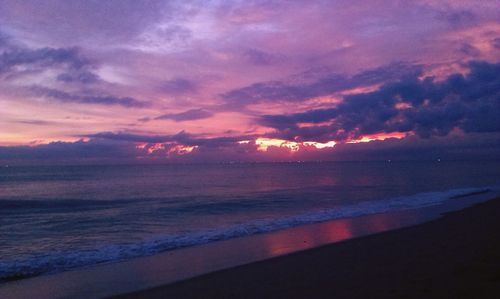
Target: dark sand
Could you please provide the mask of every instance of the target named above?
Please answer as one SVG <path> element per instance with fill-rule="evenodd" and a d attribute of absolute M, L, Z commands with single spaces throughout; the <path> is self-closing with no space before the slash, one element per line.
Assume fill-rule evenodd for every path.
<path fill-rule="evenodd" d="M 500 198 L 460 211 L 451 213 L 440 219 L 416 226 L 347 241 L 212 273 L 177 283 L 135 293 L 119 296 L 113 298 L 500 298 Z"/>

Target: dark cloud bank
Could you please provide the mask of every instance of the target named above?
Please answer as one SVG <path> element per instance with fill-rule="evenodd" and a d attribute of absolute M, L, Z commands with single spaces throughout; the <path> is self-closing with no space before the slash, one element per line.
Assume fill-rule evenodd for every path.
<path fill-rule="evenodd" d="M 197 146 L 191 153 L 184 153 L 176 151 L 177 142 L 164 143 L 162 148 L 148 154 L 148 150 L 154 148 L 156 141 L 163 141 L 173 139 L 154 136 L 149 138 L 140 135 L 130 141 L 119 134 L 112 135 L 99 134 L 88 141 L 66 142 L 55 142 L 43 145 L 31 146 L 0 147 L 0 162 L 7 165 L 25 164 L 78 164 L 111 163 L 201 163 L 240 161 L 256 162 L 293 161 L 383 161 L 390 160 L 394 161 L 403 160 L 485 160 L 498 159 L 500 155 L 500 134 L 496 133 L 470 134 L 465 138 L 461 136 L 431 137 L 427 139 L 411 136 L 400 140 L 396 139 L 389 139 L 364 143 L 344 143 L 338 144 L 333 148 L 318 149 L 312 146 L 302 145 L 298 151 L 291 154 L 287 148 L 270 147 L 267 152 L 260 152 L 254 140 L 244 144 L 237 142 L 238 137 L 198 139 L 190 139 L 186 142 Z M 136 147 L 136 139 L 146 146 L 142 148 Z"/>
<path fill-rule="evenodd" d="M 467 75 L 453 74 L 443 81 L 437 81 L 432 77 L 421 78 L 419 71 L 399 71 L 397 77 L 383 76 L 385 83 L 376 91 L 345 96 L 342 102 L 330 108 L 283 115 L 264 115 L 258 118 L 257 122 L 270 128 L 271 132 L 261 137 L 278 138 L 293 141 L 313 141 L 324 142 L 334 140 L 339 143 L 333 148 L 318 149 L 312 146 L 302 145 L 298 151 L 290 155 L 288 148 L 270 147 L 267 152 L 259 151 L 255 141 L 256 135 L 212 138 L 192 135 L 183 131 L 173 135 L 142 135 L 138 134 L 105 132 L 85 136 L 89 141 L 65 142 L 56 142 L 44 145 L 31 146 L 0 147 L 0 160 L 5 163 L 12 161 L 32 161 L 43 162 L 64 161 L 88 163 L 98 161 L 162 161 L 185 162 L 320 160 L 359 160 L 480 159 L 500 159 L 500 65 L 476 61 L 467 64 L 468 71 Z M 283 100 L 286 94 L 295 94 L 288 100 L 305 101 L 311 97 L 348 87 L 356 87 L 355 78 L 364 84 L 378 82 L 376 74 L 384 74 L 380 70 L 362 73 L 340 83 L 331 80 L 332 88 L 325 82 L 323 89 L 316 90 L 320 81 L 299 87 L 298 95 L 289 86 L 273 87 L 271 92 L 266 94 L 260 87 L 252 91 L 246 89 L 244 102 Z M 353 144 L 345 142 L 365 135 L 394 132 L 409 133 L 407 138 Z M 205 110 L 192 110 L 160 117 L 179 121 L 209 117 Z M 176 150 L 178 145 L 196 147 L 189 153 Z M 147 153 L 157 143 L 163 143 L 163 147 Z M 307 127 L 299 125 L 309 123 Z"/>
<path fill-rule="evenodd" d="M 11 75 L 17 72 L 16 67 L 21 66 L 26 66 L 32 71 L 38 71 L 46 67 L 61 66 L 67 67 L 68 69 L 77 70 L 90 66 L 91 62 L 86 58 L 80 55 L 76 48 L 48 48 L 50 47 L 34 49 L 23 48 L 11 45 L 8 45 L 7 49 L 0 54 L 0 74 L 4 74 Z"/>
<path fill-rule="evenodd" d="M 284 115 L 264 115 L 259 120 L 260 124 L 276 129 L 274 133 L 269 134 L 269 137 L 306 141 L 310 140 L 321 141 L 355 139 L 364 135 L 399 132 L 405 133 L 412 132 L 423 138 L 434 136 L 445 136 L 453 130 L 458 129 L 466 133 L 500 132 L 500 64 L 492 64 L 477 61 L 468 63 L 469 71 L 468 75 L 454 74 L 442 82 L 436 82 L 431 76 L 421 79 L 416 75 L 404 77 L 397 81 L 384 84 L 376 91 L 345 96 L 343 101 L 335 107 Z M 298 127 L 302 123 L 322 124 L 326 122 L 330 124 L 305 127 Z"/>
<path fill-rule="evenodd" d="M 412 77 L 421 73 L 421 67 L 417 65 L 409 65 L 401 63 L 394 63 L 389 65 L 365 71 L 352 76 L 347 76 L 333 72 L 322 74 L 311 82 L 310 78 L 319 76 L 313 72 L 306 72 L 298 75 L 288 81 L 277 81 L 259 82 L 243 88 L 232 90 L 222 95 L 223 99 L 230 105 L 237 106 L 243 106 L 263 102 L 298 102 L 321 96 L 329 95 L 333 93 L 342 91 L 358 87 L 366 86 L 399 79 L 403 77 Z M 299 83 L 293 81 L 304 81 Z"/>

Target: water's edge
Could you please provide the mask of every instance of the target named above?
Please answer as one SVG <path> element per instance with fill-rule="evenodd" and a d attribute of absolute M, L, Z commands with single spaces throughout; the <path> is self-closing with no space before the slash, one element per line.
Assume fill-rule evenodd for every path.
<path fill-rule="evenodd" d="M 316 223 L 338 219 L 345 219 L 368 215 L 394 212 L 411 209 L 415 209 L 442 204 L 450 200 L 473 195 L 485 193 L 497 188 L 492 186 L 480 188 L 462 188 L 436 192 L 425 192 L 407 196 L 395 197 L 382 200 L 361 202 L 329 209 L 299 214 L 292 216 L 273 219 L 265 219 L 250 221 L 214 230 L 197 231 L 192 233 L 168 235 L 132 244 L 119 244 L 106 246 L 90 251 L 52 251 L 40 256 L 10 260 L 0 260 L 0 283 L 24 279 L 41 275 L 53 274 L 98 264 L 119 262 L 172 250 L 205 244 L 217 241 L 225 240 L 287 229 L 302 225 Z"/>
<path fill-rule="evenodd" d="M 444 204 L 423 207 L 423 208 L 376 214 L 346 219 L 340 219 L 311 224 L 307 224 L 272 232 L 252 235 L 169 251 L 150 256 L 137 258 L 117 263 L 96 265 L 51 275 L 46 275 L 0 284 L 0 298 L 98 298 L 141 290 L 179 281 L 203 274 L 312 248 L 332 243 L 418 224 L 438 218 L 441 214 L 461 209 L 496 197 L 500 194 L 498 190 L 489 191 L 483 190 L 455 196 L 453 201 L 448 201 Z"/>

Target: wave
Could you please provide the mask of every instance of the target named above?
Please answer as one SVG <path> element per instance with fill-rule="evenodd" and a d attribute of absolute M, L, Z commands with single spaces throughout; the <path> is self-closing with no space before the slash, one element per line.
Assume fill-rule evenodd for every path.
<path fill-rule="evenodd" d="M 448 200 L 475 194 L 489 192 L 491 188 L 464 188 L 438 192 L 429 192 L 377 201 L 366 201 L 354 204 L 340 206 L 336 208 L 328 209 L 275 219 L 261 219 L 239 224 L 235 224 L 220 228 L 175 235 L 168 235 L 137 243 L 120 244 L 85 250 L 63 251 L 52 251 L 34 256 L 19 257 L 15 259 L 0 261 L 0 281 L 5 281 L 43 274 L 58 272 L 94 264 L 120 261 L 136 257 L 151 255 L 159 252 L 233 238 L 274 231 L 305 224 L 316 223 L 329 220 L 358 217 L 359 216 L 426 207 L 440 204 Z"/>
<path fill-rule="evenodd" d="M 304 194 L 295 194 L 286 188 L 281 190 L 272 192 L 257 192 L 246 195 L 201 195 L 158 197 L 147 197 L 104 199 L 93 199 L 71 198 L 62 199 L 44 198 L 34 198 L 26 199 L 22 197 L 11 197 L 7 199 L 0 199 L 0 214 L 16 211 L 23 213 L 39 213 L 80 212 L 83 210 L 100 210 L 127 207 L 134 205 L 141 209 L 153 205 L 157 207 L 156 212 L 188 214 L 196 214 L 227 213 L 239 211 L 244 211 L 255 208 L 257 209 L 278 207 L 288 203 L 294 200 L 299 201 Z"/>

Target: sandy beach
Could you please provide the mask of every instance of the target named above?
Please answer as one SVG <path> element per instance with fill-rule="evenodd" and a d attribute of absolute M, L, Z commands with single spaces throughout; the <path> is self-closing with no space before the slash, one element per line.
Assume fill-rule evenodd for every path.
<path fill-rule="evenodd" d="M 284 256 L 216 272 L 180 282 L 134 293 L 113 297 L 117 299 L 146 298 L 498 298 L 500 294 L 500 239 L 498 231 L 500 224 L 500 197 L 460 211 L 450 213 L 439 219 L 424 224 L 346 241 Z"/>

